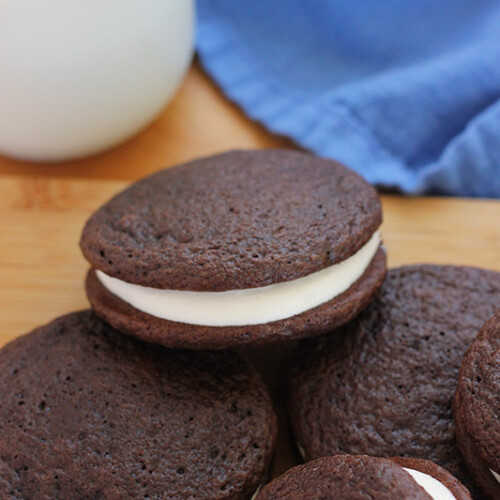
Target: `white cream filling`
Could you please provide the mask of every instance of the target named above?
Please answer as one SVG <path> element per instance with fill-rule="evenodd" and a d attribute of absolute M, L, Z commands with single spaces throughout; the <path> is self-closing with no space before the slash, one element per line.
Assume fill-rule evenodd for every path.
<path fill-rule="evenodd" d="M 499 484 L 500 482 L 500 474 L 499 474 L 491 469 L 490 470 L 491 472 L 497 481 Z"/>
<path fill-rule="evenodd" d="M 435 500 L 456 500 L 456 499 L 449 489 L 443 484 L 432 476 L 416 470 L 403 467 L 424 490 Z"/>
<path fill-rule="evenodd" d="M 96 270 L 97 277 L 106 289 L 138 310 L 162 319 L 189 324 L 220 327 L 229 326 L 239 326 L 261 324 L 281 320 L 303 313 L 333 299 L 345 291 L 361 277 L 371 262 L 380 244 L 380 235 L 377 230 L 368 242 L 360 249 L 346 260 L 319 271 L 298 279 L 256 288 L 215 292 L 199 292 L 151 288 L 125 282 Z"/>
<path fill-rule="evenodd" d="M 304 462 L 305 460 L 305 450 L 301 444 L 297 441 L 296 443 L 297 449 L 298 450 L 301 457 Z"/>
<path fill-rule="evenodd" d="M 251 500 L 255 500 L 255 499 L 259 493 L 262 488 L 262 484 L 260 484 L 254 494 L 252 495 Z"/>

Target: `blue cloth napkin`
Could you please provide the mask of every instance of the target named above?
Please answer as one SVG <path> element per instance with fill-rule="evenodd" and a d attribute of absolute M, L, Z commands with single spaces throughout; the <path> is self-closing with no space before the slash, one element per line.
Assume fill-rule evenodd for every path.
<path fill-rule="evenodd" d="M 500 197 L 500 0 L 198 0 L 198 50 L 202 63 L 228 96 L 242 107 L 248 116 L 263 123 L 270 130 L 286 136 L 322 156 L 335 158 L 354 168 L 369 181 L 382 187 L 397 188 L 409 193 L 434 193 L 475 196 Z"/>

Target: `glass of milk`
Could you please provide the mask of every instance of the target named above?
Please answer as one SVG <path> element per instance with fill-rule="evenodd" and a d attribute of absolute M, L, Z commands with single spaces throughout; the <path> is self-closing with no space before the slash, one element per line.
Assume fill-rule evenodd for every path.
<path fill-rule="evenodd" d="M 0 154 L 36 161 L 58 161 L 78 158 L 96 153 L 118 144 L 141 130 L 159 114 L 178 87 L 192 58 L 194 25 L 194 0 L 0 0 Z"/>

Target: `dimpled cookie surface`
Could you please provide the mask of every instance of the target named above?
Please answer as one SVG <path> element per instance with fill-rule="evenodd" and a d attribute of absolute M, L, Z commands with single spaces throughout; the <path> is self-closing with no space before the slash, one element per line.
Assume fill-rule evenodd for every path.
<path fill-rule="evenodd" d="M 0 352 L 0 490 L 6 498 L 17 500 L 162 498 L 249 499 L 267 472 L 276 433 L 276 422 L 267 390 L 257 373 L 245 362 L 230 352 L 207 353 L 169 350 L 143 343 L 118 333 L 87 310 L 60 318 L 5 346 Z"/>

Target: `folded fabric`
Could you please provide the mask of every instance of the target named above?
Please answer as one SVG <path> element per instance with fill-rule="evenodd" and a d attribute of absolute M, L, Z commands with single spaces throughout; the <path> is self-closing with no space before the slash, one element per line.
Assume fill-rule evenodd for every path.
<path fill-rule="evenodd" d="M 338 159 L 358 171 L 370 182 L 385 188 L 397 188 L 405 192 L 494 197 L 500 197 L 500 0 L 254 0 L 247 2 L 232 0 L 198 0 L 198 51 L 203 65 L 230 98 L 240 105 L 248 116 L 263 123 L 269 130 L 292 138 L 296 143 L 321 155 Z"/>

